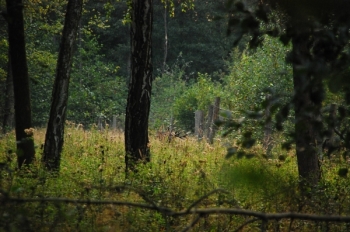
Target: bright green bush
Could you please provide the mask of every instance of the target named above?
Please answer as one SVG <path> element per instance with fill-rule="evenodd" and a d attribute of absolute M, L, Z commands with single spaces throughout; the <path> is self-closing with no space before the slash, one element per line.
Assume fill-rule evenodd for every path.
<path fill-rule="evenodd" d="M 264 123 L 265 118 L 259 118 L 259 114 L 264 115 L 267 104 L 267 96 L 270 96 L 273 101 L 272 115 L 278 112 L 279 108 L 288 102 L 293 94 L 292 69 L 291 65 L 285 63 L 285 58 L 291 47 L 285 47 L 279 40 L 265 36 L 263 45 L 253 50 L 247 48 L 241 52 L 236 48 L 232 54 L 232 63 L 230 67 L 230 73 L 222 79 L 223 83 L 223 94 L 222 103 L 230 113 L 230 119 L 237 119 L 245 117 L 244 125 L 244 130 L 249 131 L 254 134 L 254 138 L 263 139 L 263 131 L 262 126 Z M 240 137 L 240 133 L 236 133 L 235 138 Z"/>
<path fill-rule="evenodd" d="M 193 131 L 195 122 L 194 118 L 194 114 L 196 110 L 203 110 L 205 115 L 208 111 L 209 105 L 213 104 L 215 97 L 219 97 L 222 95 L 221 90 L 221 84 L 217 82 L 212 81 L 208 74 L 204 74 L 198 73 L 197 81 L 186 90 L 183 95 L 176 99 L 174 106 L 174 114 L 177 121 L 180 127 L 188 131 Z"/>

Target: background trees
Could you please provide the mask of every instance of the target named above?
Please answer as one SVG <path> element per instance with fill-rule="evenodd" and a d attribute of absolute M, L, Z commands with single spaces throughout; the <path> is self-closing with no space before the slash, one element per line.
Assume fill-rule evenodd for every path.
<path fill-rule="evenodd" d="M 309 3 L 298 2 L 291 4 L 287 1 L 271 1 L 269 6 L 263 1 L 255 11 L 246 11 L 246 6 L 241 2 L 229 2 L 231 12 L 230 26 L 234 31 L 237 42 L 247 33 L 252 35 L 250 43 L 251 48 L 258 46 L 263 42 L 262 35 L 266 34 L 279 38 L 285 45 L 292 41 L 292 51 L 287 57 L 287 61 L 293 65 L 294 96 L 291 102 L 294 108 L 295 116 L 295 129 L 292 136 L 296 143 L 296 154 L 298 158 L 298 167 L 301 178 L 301 187 L 305 190 L 305 184 L 316 185 L 320 179 L 320 170 L 319 157 L 321 157 L 321 148 L 322 140 L 328 136 L 323 127 L 321 111 L 323 102 L 325 98 L 324 80 L 339 74 L 339 69 L 343 70 L 345 64 L 349 64 L 347 46 L 349 42 L 349 18 L 344 10 L 348 3 L 343 1 L 338 1 L 331 4 L 327 1 L 314 2 L 316 7 L 310 7 Z M 282 121 L 288 116 L 290 105 L 287 105 L 280 110 L 278 121 Z M 268 14 L 271 7 L 274 13 Z M 266 27 L 260 27 L 262 21 Z"/>
<path fill-rule="evenodd" d="M 224 1 L 206 1 L 195 4 L 194 9 L 182 13 L 183 2 L 168 5 L 171 14 L 164 18 L 164 5 L 159 1 L 154 1 L 154 29 L 152 39 L 156 44 L 153 50 L 155 84 L 154 99 L 150 111 L 150 126 L 156 128 L 174 124 L 183 130 L 192 130 L 194 111 L 198 109 L 206 110 L 214 96 L 221 96 L 223 109 L 234 118 L 239 118 L 242 112 L 250 111 L 251 115 L 260 119 L 244 120 L 247 130 L 253 131 L 259 141 L 264 138 L 264 133 L 256 131 L 263 120 L 276 124 L 277 129 L 281 130 L 285 119 L 294 118 L 294 107 L 314 108 L 314 119 L 306 125 L 313 125 L 322 135 L 312 147 L 318 150 L 326 137 L 325 132 L 326 124 L 315 112 L 321 112 L 322 94 L 326 92 L 323 83 L 328 82 L 334 91 L 337 82 L 345 81 L 347 59 L 345 53 L 348 35 L 346 31 L 348 18 L 335 16 L 329 17 L 323 13 L 319 14 L 317 10 L 327 9 L 328 4 L 312 9 L 307 8 L 300 19 L 308 22 L 302 31 L 294 20 L 295 9 L 282 5 L 281 9 L 272 4 L 273 8 L 266 10 L 267 4 L 257 5 L 251 2 L 231 4 L 233 14 L 240 17 L 229 19 L 233 39 L 225 36 L 227 18 L 217 7 L 223 6 Z M 126 105 L 127 88 L 130 78 L 129 68 L 131 64 L 130 47 L 127 36 L 129 29 L 126 23 L 128 12 L 125 2 L 106 3 L 87 1 L 82 19 L 72 69 L 70 101 L 66 118 L 88 126 L 97 122 L 98 117 L 102 116 L 108 121 L 112 115 L 119 115 L 122 119 Z M 50 94 L 50 89 L 54 82 L 53 74 L 59 46 L 59 34 L 63 26 L 63 4 L 59 1 L 42 1 L 35 6 L 29 1 L 24 15 L 28 44 L 30 87 L 33 93 L 33 112 L 35 125 L 45 125 L 48 119 L 49 104 L 46 97 Z M 298 96 L 305 94 L 303 99 L 295 97 L 288 104 L 284 94 L 291 91 L 291 73 L 294 64 L 294 74 L 299 74 L 303 84 L 294 88 L 295 92 L 300 91 Z M 7 76 L 7 59 L 0 59 L 3 76 Z M 267 34 L 278 38 L 283 44 L 289 44 L 284 50 L 276 40 L 261 36 Z M 297 45 L 298 36 L 309 38 L 309 44 Z M 245 46 L 256 47 L 263 43 L 263 47 L 248 52 Z M 265 114 L 268 101 L 271 108 L 271 117 Z M 288 53 L 287 59 L 291 65 L 285 65 L 283 53 Z M 240 47 L 236 50 L 231 50 L 230 45 L 237 43 Z M 303 106 L 307 97 L 310 101 L 310 107 Z M 0 43 L 1 49 L 6 52 L 6 43 Z M 238 132 L 233 136 L 242 138 L 242 133 Z M 11 102 L 2 97 L 2 104 Z M 346 138 L 347 133 L 343 131 L 340 137 Z M 216 15 L 221 15 L 224 20 L 217 20 Z M 0 82 L 3 89 L 5 85 L 4 78 Z M 118 33 L 113 32 L 110 28 L 118 28 Z M 304 17 L 304 13 L 312 15 L 312 18 Z M 301 56 L 305 56 L 302 62 L 297 61 Z M 272 58 L 268 54 L 281 54 Z M 269 99 L 273 93 L 279 97 Z M 300 77 L 294 76 L 295 84 Z M 252 38 L 243 36 L 248 33 Z M 334 11 L 339 9 L 329 6 Z M 273 77 L 273 84 L 268 76 Z"/>

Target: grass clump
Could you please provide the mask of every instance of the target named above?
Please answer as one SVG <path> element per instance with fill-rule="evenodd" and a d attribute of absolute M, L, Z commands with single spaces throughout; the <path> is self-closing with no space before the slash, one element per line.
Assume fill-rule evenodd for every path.
<path fill-rule="evenodd" d="M 258 148 L 252 152 L 257 156 L 251 159 L 243 158 L 225 159 L 226 149 L 217 141 L 213 146 L 191 138 L 162 141 L 152 136 L 150 142 L 152 153 L 151 162 L 138 168 L 138 172 L 130 175 L 125 180 L 124 149 L 124 139 L 121 133 L 106 130 L 98 131 L 95 126 L 86 131 L 80 126 L 69 124 L 66 129 L 65 142 L 62 157 L 60 175 L 52 176 L 44 170 L 40 161 L 45 130 L 39 129 L 35 131 L 34 137 L 37 148 L 37 159 L 33 165 L 20 170 L 16 169 L 14 132 L 2 136 L 0 146 L 0 195 L 0 229 L 7 231 L 182 231 L 197 216 L 191 215 L 179 217 L 166 216 L 162 212 L 120 204 L 113 204 L 112 201 L 137 203 L 170 208 L 176 211 L 186 210 L 191 204 L 209 192 L 219 188 L 227 190 L 216 192 L 198 202 L 194 208 L 211 208 L 215 207 L 245 209 L 273 213 L 292 211 L 296 212 L 349 215 L 349 181 L 347 177 L 337 176 L 338 166 L 347 167 L 347 162 L 336 163 L 331 160 L 324 161 L 324 180 L 317 191 L 312 193 L 310 199 L 303 199 L 300 195 L 298 189 L 296 159 L 291 153 L 277 154 L 283 155 L 284 159 L 266 159 L 261 156 L 263 150 Z M 246 216 L 224 215 L 219 214 L 201 217 L 191 231 L 233 231 L 251 218 Z M 346 224 L 318 224 L 301 221 L 286 220 L 272 221 L 263 225 L 269 231 L 285 231 L 291 228 L 295 231 L 328 231 L 323 228 L 329 228 L 333 231 L 346 231 Z M 253 231 L 263 226 L 260 220 L 243 227 L 243 231 Z M 7 201 L 8 197 L 23 199 L 43 199 L 39 201 Z M 52 198 L 61 200 L 44 201 Z M 102 204 L 94 204 L 100 200 Z"/>

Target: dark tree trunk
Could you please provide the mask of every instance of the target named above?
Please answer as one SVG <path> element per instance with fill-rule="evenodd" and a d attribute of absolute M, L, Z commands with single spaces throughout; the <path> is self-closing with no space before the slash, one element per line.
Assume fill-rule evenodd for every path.
<path fill-rule="evenodd" d="M 15 109 L 16 133 L 17 149 L 18 167 L 20 167 L 24 164 L 31 164 L 34 159 L 35 155 L 34 143 L 31 132 L 25 130 L 32 127 L 32 120 L 28 72 L 26 56 L 24 31 L 23 10 L 23 5 L 22 0 L 6 0 L 7 8 L 8 31 L 9 37 L 10 60 L 12 69 L 14 91 Z"/>
<path fill-rule="evenodd" d="M 306 186 L 314 186 L 319 182 L 321 175 L 319 159 L 322 143 L 320 139 L 322 127 L 321 116 L 321 101 L 318 99 L 313 99 L 313 92 L 319 85 L 314 81 L 318 78 L 313 78 L 308 69 L 312 59 L 310 52 L 309 44 L 311 44 L 308 36 L 296 35 L 293 39 L 293 72 L 294 90 L 295 94 L 294 98 L 295 116 L 295 128 L 296 152 L 298 163 L 298 168 L 302 190 Z"/>
<path fill-rule="evenodd" d="M 164 49 L 163 66 L 163 72 L 167 71 L 166 70 L 167 57 L 168 51 L 168 29 L 167 16 L 168 12 L 167 5 L 167 0 L 166 2 L 165 0 L 164 5 L 165 3 L 163 16 L 164 18 Z"/>
<path fill-rule="evenodd" d="M 10 55 L 9 53 L 8 62 L 8 70 L 6 79 L 6 83 L 4 95 L 5 99 L 4 106 L 3 125 L 3 133 L 5 133 L 9 130 L 11 130 L 14 126 L 14 95 L 13 78 L 11 64 L 11 60 Z"/>
<path fill-rule="evenodd" d="M 152 64 L 151 60 L 152 50 L 152 42 L 151 38 L 152 32 L 153 5 L 152 0 L 132 0 L 132 6 L 131 39 L 131 73 L 126 111 L 125 128 L 125 148 L 126 152 L 125 156 L 126 170 L 126 174 L 130 170 L 135 172 L 137 162 L 150 162 L 150 153 L 148 133 L 148 122 L 150 107 L 150 103 L 152 84 Z"/>
<path fill-rule="evenodd" d="M 70 73 L 72 64 L 73 48 L 77 33 L 82 11 L 83 0 L 69 0 L 68 2 L 64 28 L 61 41 L 59 55 L 57 64 L 56 75 L 52 95 L 52 100 L 44 147 L 43 160 L 45 166 L 48 170 L 59 171 L 61 153 L 64 141 L 64 128 L 66 117 L 66 112 L 67 108 Z"/>

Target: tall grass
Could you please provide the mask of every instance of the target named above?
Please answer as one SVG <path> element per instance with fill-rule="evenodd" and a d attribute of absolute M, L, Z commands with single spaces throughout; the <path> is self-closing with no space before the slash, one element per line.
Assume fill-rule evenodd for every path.
<path fill-rule="evenodd" d="M 31 167 L 16 171 L 15 141 L 13 132 L 3 136 L 0 141 L 0 161 L 1 165 L 0 188 L 0 229 L 6 231 L 181 231 L 195 216 L 175 217 L 168 217 L 159 212 L 127 206 L 118 206 L 111 204 L 85 204 L 41 202 L 37 203 L 24 203 L 6 202 L 5 195 L 21 198 L 58 198 L 125 201 L 139 203 L 151 203 L 177 210 L 185 209 L 200 197 L 217 188 L 227 189 L 228 193 L 219 192 L 204 199 L 195 207 L 226 207 L 247 209 L 265 212 L 283 212 L 290 211 L 310 213 L 350 215 L 349 200 L 350 190 L 348 178 L 339 177 L 337 173 L 338 167 L 348 167 L 347 161 L 324 161 L 323 180 L 319 189 L 311 193 L 313 197 L 306 200 L 301 197 L 298 191 L 296 157 L 292 154 L 279 149 L 275 150 L 276 157 L 282 155 L 287 158 L 283 161 L 276 159 L 269 160 L 262 158 L 263 150 L 258 147 L 253 151 L 256 157 L 251 159 L 225 159 L 226 149 L 218 140 L 213 146 L 191 138 L 162 141 L 151 135 L 150 143 L 152 155 L 150 163 L 140 166 L 139 171 L 125 179 L 124 150 L 124 139 L 121 133 L 105 130 L 99 132 L 95 126 L 85 130 L 81 126 L 69 123 L 66 129 L 64 146 L 59 176 L 52 176 L 43 169 L 40 161 L 45 133 L 44 129 L 36 130 L 34 136 L 36 147 L 37 160 Z M 249 217 L 229 215 L 212 215 L 203 218 L 194 226 L 193 231 L 232 231 L 244 223 Z M 346 225 L 302 222 L 295 222 L 291 224 L 289 220 L 282 220 L 277 222 L 269 222 L 266 227 L 267 231 L 288 231 L 291 227 L 293 231 L 346 231 Z M 242 231 L 257 231 L 261 226 L 261 222 L 255 222 L 246 226 Z"/>

